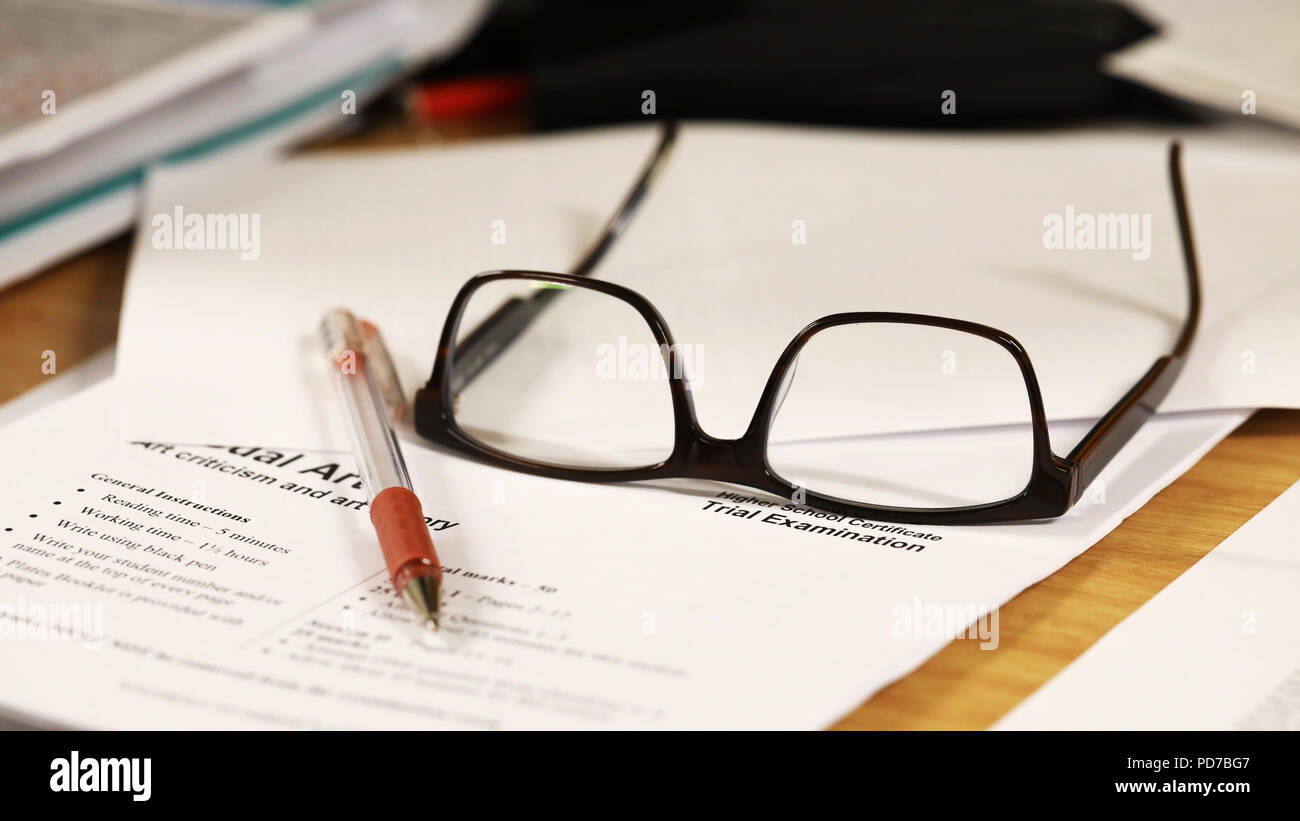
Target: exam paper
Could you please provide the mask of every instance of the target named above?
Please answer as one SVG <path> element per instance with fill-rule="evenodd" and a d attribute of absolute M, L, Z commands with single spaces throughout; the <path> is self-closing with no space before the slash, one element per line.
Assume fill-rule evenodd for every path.
<path fill-rule="evenodd" d="M 630 228 L 598 272 L 600 277 L 638 289 L 658 306 L 679 342 L 698 354 L 693 394 L 702 424 L 713 435 L 732 438 L 744 431 L 780 352 L 803 326 L 821 316 L 848 310 L 931 313 L 989 324 L 1017 337 L 1032 358 L 1051 420 L 1096 418 L 1117 401 L 1174 341 L 1188 300 L 1167 175 L 1166 139 L 1106 133 L 1042 136 L 902 136 L 826 130 L 690 124 Z M 123 435 L 179 442 L 257 441 L 286 447 L 347 448 L 346 430 L 315 412 L 330 394 L 313 333 L 323 311 L 343 304 L 383 329 L 408 392 L 427 380 L 451 298 L 471 274 L 499 267 L 565 271 L 597 234 L 654 144 L 652 128 L 633 128 L 490 142 L 469 147 L 301 158 L 278 164 L 198 164 L 163 168 L 151 177 L 127 288 L 118 363 L 127 405 Z M 1300 169 L 1288 153 L 1204 146 L 1192 135 L 1185 153 L 1190 202 L 1204 281 L 1203 315 L 1190 360 L 1161 410 L 1300 405 L 1294 350 L 1300 345 L 1300 278 L 1288 215 L 1300 211 Z M 964 370 L 970 352 L 953 346 L 925 354 L 925 370 L 901 369 L 871 378 L 880 402 L 872 415 L 835 417 L 836 381 L 823 379 L 817 437 L 1019 422 L 1026 407 L 1024 392 L 988 392 L 979 414 L 962 405 L 916 407 L 910 380 Z M 1136 215 L 1129 247 L 1101 250 L 1045 248 L 1045 222 L 1108 214 Z M 186 221 L 233 213 L 257 230 L 223 248 L 170 250 Z M 858 354 L 850 346 L 823 368 L 851 373 Z M 1076 444 L 1065 437 L 1052 442 L 1060 453 Z M 628 428 L 654 422 L 629 416 Z"/>
<path fill-rule="evenodd" d="M 1177 579 L 1089 648 L 1086 652 L 997 723 L 996 729 L 1300 730 L 1300 655 L 1295 638 L 1295 626 L 1300 616 L 1300 559 L 1295 552 L 1296 531 L 1300 524 L 1300 487 L 1297 483 Z"/>
<path fill-rule="evenodd" d="M 813 728 L 827 725 L 960 634 L 997 646 L 993 609 L 1083 551 L 1194 462 L 1243 418 L 1243 413 L 1193 414 L 1153 419 L 1101 476 L 1101 492 L 1051 524 L 955 528 L 899 526 L 831 516 L 775 498 L 709 482 L 600 486 L 517 475 L 412 445 L 405 450 L 445 571 L 444 629 L 436 637 L 419 627 L 390 589 L 350 461 L 335 455 L 261 447 L 205 447 L 117 441 L 123 384 L 112 378 L 0 430 L 8 469 L 0 477 L 0 709 L 29 723 L 107 728 L 414 728 Z M 915 436 L 910 452 L 949 451 L 963 439 Z M 967 634 L 967 624 L 981 617 L 987 629 Z"/>

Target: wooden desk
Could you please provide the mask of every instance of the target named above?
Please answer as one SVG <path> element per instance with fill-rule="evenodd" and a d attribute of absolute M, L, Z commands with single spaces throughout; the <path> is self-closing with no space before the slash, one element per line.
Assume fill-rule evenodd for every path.
<path fill-rule="evenodd" d="M 981 729 L 990 725 L 1223 540 L 1300 477 L 1300 411 L 1261 410 L 1184 475 L 1095 546 L 1061 570 L 1023 593 L 999 610 L 1000 644 L 995 651 L 980 651 L 975 641 L 954 641 L 916 671 L 885 689 L 835 726 L 844 729 Z M 130 244 L 123 237 L 55 266 L 32 279 L 0 291 L 0 362 L 0 403 L 49 378 L 41 370 L 43 350 L 54 350 L 61 371 L 114 343 Z M 349 149 L 374 144 L 395 145 L 464 138 L 465 133 L 411 133 L 389 120 L 335 146 Z M 508 119 L 474 131 L 477 135 L 519 131 L 521 121 Z"/>

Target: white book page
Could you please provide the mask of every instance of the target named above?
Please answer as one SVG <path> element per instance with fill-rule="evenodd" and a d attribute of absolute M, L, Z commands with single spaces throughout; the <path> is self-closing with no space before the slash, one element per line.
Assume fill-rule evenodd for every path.
<path fill-rule="evenodd" d="M 1157 34 L 1107 58 L 1107 69 L 1114 73 L 1235 116 L 1282 122 L 1294 128 L 1300 124 L 1300 68 L 1295 59 L 1295 44 L 1300 35 L 1300 18 L 1290 0 L 1238 0 L 1229 8 L 1213 0 L 1136 0 L 1134 9 L 1160 27 Z"/>

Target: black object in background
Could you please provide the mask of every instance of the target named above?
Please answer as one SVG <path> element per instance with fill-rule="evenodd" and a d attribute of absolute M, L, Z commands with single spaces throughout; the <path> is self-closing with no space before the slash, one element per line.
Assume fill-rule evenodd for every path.
<path fill-rule="evenodd" d="M 502 73 L 525 75 L 532 83 L 531 110 L 536 127 L 549 129 L 643 120 L 643 92 L 655 92 L 655 117 L 737 119 L 856 125 L 946 127 L 996 127 L 1118 113 L 1165 118 L 1183 115 L 1157 95 L 1106 75 L 1099 68 L 1103 57 L 1153 34 L 1153 27 L 1115 0 L 728 0 L 700 2 L 634 0 L 615 4 L 593 0 L 502 0 L 487 24 L 464 51 L 429 74 L 430 79 Z M 943 92 L 955 92 L 956 114 L 942 113 Z"/>
<path fill-rule="evenodd" d="M 1121 5 L 1103 0 L 894 0 L 871 2 L 832 0 L 735 0 L 718 3 L 644 2 L 610 4 L 587 0 L 542 3 L 538 8 L 533 72 L 535 117 L 539 128 L 562 127 L 642 119 L 642 92 L 653 89 L 658 117 L 752 119 L 828 123 L 946 127 L 981 126 L 1103 112 L 1116 105 L 1117 84 L 1099 70 L 1101 57 L 1150 35 L 1155 29 Z M 944 91 L 955 92 L 956 115 L 941 112 Z"/>

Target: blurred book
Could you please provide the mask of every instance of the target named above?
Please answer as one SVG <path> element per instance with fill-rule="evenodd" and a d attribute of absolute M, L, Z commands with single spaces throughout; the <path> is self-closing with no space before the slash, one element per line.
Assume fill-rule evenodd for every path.
<path fill-rule="evenodd" d="M 449 53 L 468 37 L 487 8 L 486 0 L 316 0 L 312 2 L 196 2 L 184 0 L 3 0 L 0 4 L 0 50 L 6 57 L 0 72 L 0 114 L 0 287 L 131 226 L 140 184 L 149 163 L 242 147 L 272 152 L 336 124 L 410 67 Z"/>

